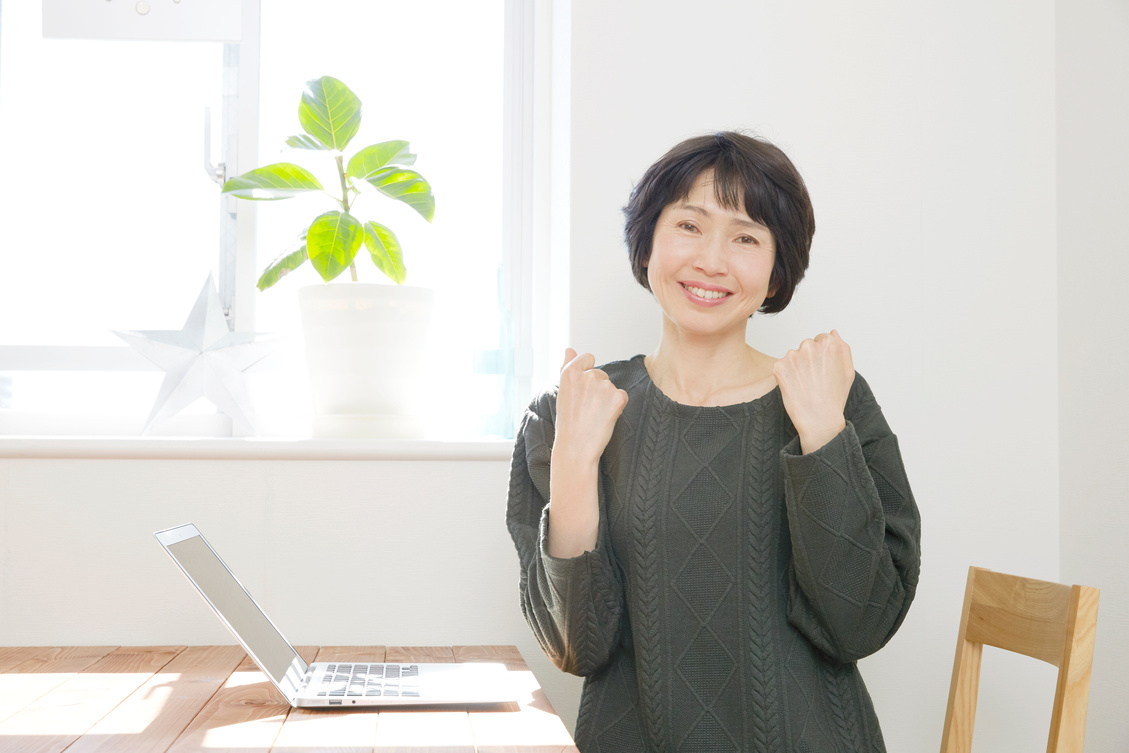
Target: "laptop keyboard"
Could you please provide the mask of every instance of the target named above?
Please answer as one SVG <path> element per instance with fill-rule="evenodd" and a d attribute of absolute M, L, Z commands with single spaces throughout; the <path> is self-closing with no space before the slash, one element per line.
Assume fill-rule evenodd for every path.
<path fill-rule="evenodd" d="M 317 695 L 323 697 L 337 698 L 354 697 L 419 697 L 419 666 L 414 664 L 382 664 L 329 664 L 322 678 Z"/>

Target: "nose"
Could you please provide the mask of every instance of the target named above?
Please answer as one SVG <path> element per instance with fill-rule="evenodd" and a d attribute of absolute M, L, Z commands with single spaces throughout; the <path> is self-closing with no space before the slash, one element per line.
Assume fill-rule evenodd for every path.
<path fill-rule="evenodd" d="M 698 253 L 694 261 L 695 269 L 712 276 L 721 275 L 727 273 L 727 262 L 723 240 L 719 238 L 706 237 L 698 247 Z"/>

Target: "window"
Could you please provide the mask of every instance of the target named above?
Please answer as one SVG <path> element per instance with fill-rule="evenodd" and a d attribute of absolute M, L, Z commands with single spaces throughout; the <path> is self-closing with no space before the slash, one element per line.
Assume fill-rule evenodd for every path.
<path fill-rule="evenodd" d="M 0 131 L 6 146 L 0 215 L 8 232 L 0 283 L 0 433 L 136 434 L 148 415 L 164 375 L 114 337 L 112 329 L 179 329 L 209 272 L 230 282 L 231 270 L 221 269 L 220 190 L 204 171 L 204 108 L 212 111 L 212 162 L 221 160 L 221 114 L 234 58 L 239 68 L 240 127 L 257 122 L 257 156 L 227 175 L 280 160 L 300 162 L 304 155 L 280 151 L 286 137 L 300 132 L 296 106 L 305 81 L 325 74 L 344 80 L 364 102 L 362 127 L 353 145 L 408 139 L 437 197 L 435 220 L 429 225 L 408 208 L 382 198 L 381 215 L 400 237 L 411 283 L 437 288 L 433 371 L 444 374 L 444 438 L 512 435 L 514 408 L 528 397 L 528 374 L 514 376 L 515 331 L 528 343 L 524 287 L 510 260 L 530 253 L 528 238 L 515 238 L 504 222 L 504 166 L 515 146 L 503 139 L 506 69 L 526 47 L 520 25 L 506 19 L 525 4 L 500 0 L 399 3 L 365 0 L 325 0 L 317 5 L 244 1 L 245 43 L 43 39 L 40 3 L 0 3 Z M 237 330 L 285 334 L 284 344 L 264 368 L 249 374 L 262 435 L 301 436 L 307 429 L 310 406 L 301 351 L 296 296 L 301 285 L 321 283 L 308 265 L 261 294 L 253 286 L 259 272 L 293 240 L 296 218 L 313 217 L 315 197 L 277 202 L 238 202 L 241 215 L 254 217 L 256 242 L 240 229 L 233 315 Z M 228 429 L 211 404 L 201 400 L 153 432 L 214 435 Z M 358 257 L 359 279 L 376 281 L 376 267 Z M 248 29 L 261 24 L 258 46 L 246 43 Z M 241 131 L 239 144 L 256 143 Z"/>
<path fill-rule="evenodd" d="M 160 375 L 152 371 L 103 371 L 136 363 L 109 329 L 157 328 L 182 319 L 202 282 L 179 272 L 191 268 L 207 269 L 213 258 L 218 232 L 215 186 L 200 178 L 202 108 L 218 104 L 223 45 L 215 43 L 166 43 L 43 39 L 39 3 L 4 2 L 0 7 L 0 127 L 5 179 L 0 187 L 0 222 L 6 230 L 0 286 L 0 345 L 8 347 L 0 364 L 1 407 L 33 414 L 88 416 L 99 411 L 122 415 L 134 410 L 137 394 L 154 394 Z M 95 370 L 75 372 L 58 368 L 81 367 L 84 355 Z M 5 371 L 19 358 L 21 371 Z"/>

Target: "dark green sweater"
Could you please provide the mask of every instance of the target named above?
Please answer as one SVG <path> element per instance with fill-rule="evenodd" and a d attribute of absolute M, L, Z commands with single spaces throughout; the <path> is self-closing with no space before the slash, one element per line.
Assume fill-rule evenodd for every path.
<path fill-rule="evenodd" d="M 535 398 L 521 425 L 514 451 L 507 520 L 521 563 L 520 588 L 523 612 L 545 652 L 561 669 L 586 677 L 575 736 L 583 753 L 629 753 L 633 751 L 722 751 L 836 753 L 885 750 L 878 722 L 855 661 L 881 648 L 897 630 L 910 606 L 918 580 L 920 521 L 896 442 L 866 382 L 857 374 L 846 407 L 847 428 L 820 450 L 804 456 L 777 389 L 752 402 L 726 407 L 691 407 L 672 402 L 652 383 L 639 357 L 602 367 L 630 399 L 601 460 L 599 480 L 601 523 L 596 549 L 573 559 L 552 558 L 545 549 L 550 458 L 554 435 L 556 389 Z"/>

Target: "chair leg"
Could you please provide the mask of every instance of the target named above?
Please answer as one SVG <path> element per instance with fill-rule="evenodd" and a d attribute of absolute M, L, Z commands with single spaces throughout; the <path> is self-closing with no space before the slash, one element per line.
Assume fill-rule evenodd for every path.
<path fill-rule="evenodd" d="M 947 708 L 941 748 L 941 753 L 970 753 L 971 749 L 976 710 L 982 652 L 983 644 L 967 641 L 962 636 L 958 643 Z"/>
<path fill-rule="evenodd" d="M 968 573 L 949 694 L 940 753 L 970 753 L 975 717 L 982 651 L 982 644 L 967 641 L 969 620 L 972 604 L 977 568 L 971 566 Z"/>
<path fill-rule="evenodd" d="M 1099 593 L 1097 589 L 1074 585 L 1072 589 L 1068 624 L 1072 627 L 1065 637 L 1064 660 L 1059 669 L 1054 706 L 1048 743 L 1048 753 L 1082 753 L 1084 744 L 1085 728 L 1096 626 Z"/>

